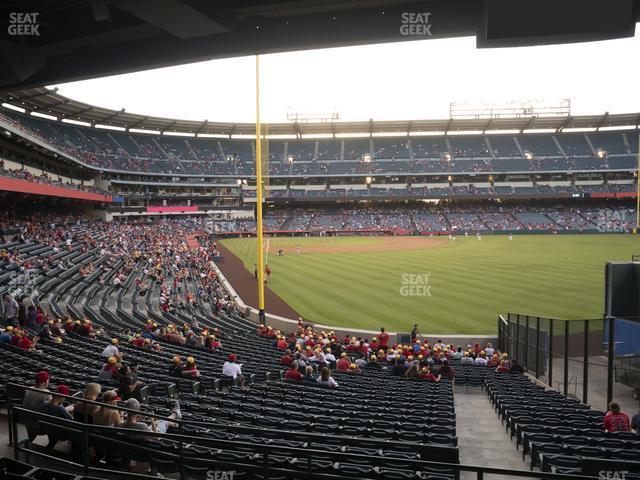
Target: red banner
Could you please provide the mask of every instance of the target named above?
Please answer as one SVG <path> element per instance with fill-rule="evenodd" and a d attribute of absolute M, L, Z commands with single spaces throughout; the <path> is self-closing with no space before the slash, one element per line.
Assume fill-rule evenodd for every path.
<path fill-rule="evenodd" d="M 29 194 L 50 196 L 67 198 L 71 198 L 96 202 L 112 202 L 112 196 L 63 188 L 51 185 L 37 183 L 24 180 L 5 177 L 0 177 L 0 191 L 6 191 L 19 192 Z"/>

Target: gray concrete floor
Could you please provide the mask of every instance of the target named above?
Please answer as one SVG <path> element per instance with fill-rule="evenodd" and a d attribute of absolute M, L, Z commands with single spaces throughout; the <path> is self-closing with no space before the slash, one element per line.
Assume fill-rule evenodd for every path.
<path fill-rule="evenodd" d="M 528 470 L 530 466 L 522 460 L 522 452 L 516 450 L 515 441 L 510 441 L 509 434 L 501 423 L 497 414 L 491 406 L 489 399 L 486 393 L 477 388 L 466 388 L 457 386 L 454 390 L 457 432 L 459 442 L 460 458 L 461 464 L 468 465 L 519 470 Z M 488 480 L 494 480 L 526 478 L 522 477 L 491 475 L 485 475 L 484 478 Z M 476 478 L 476 474 L 471 472 L 463 472 L 460 480 L 471 480 Z"/>

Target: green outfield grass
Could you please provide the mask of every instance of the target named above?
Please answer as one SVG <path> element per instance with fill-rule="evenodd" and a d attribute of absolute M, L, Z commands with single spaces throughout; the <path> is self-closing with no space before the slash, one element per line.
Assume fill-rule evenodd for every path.
<path fill-rule="evenodd" d="M 601 317 L 603 309 L 604 265 L 606 261 L 629 260 L 632 253 L 640 253 L 640 238 L 630 235 L 518 235 L 510 242 L 507 236 L 484 236 L 482 240 L 461 237 L 437 247 L 363 253 L 309 253 L 304 251 L 319 246 L 345 249 L 368 245 L 373 246 L 382 241 L 379 237 L 305 238 L 270 238 L 268 262 L 273 272 L 271 288 L 307 319 L 328 325 L 372 329 L 384 326 L 391 331 L 408 331 L 413 323 L 419 323 L 423 333 L 460 334 L 496 334 L 496 315 L 509 312 L 573 319 Z M 242 259 L 248 270 L 252 272 L 256 257 L 256 239 L 228 239 L 221 242 Z M 400 294 L 404 279 L 420 286 L 420 280 L 410 275 L 429 274 L 430 295 L 407 296 Z M 277 248 L 294 248 L 300 242 L 303 254 L 288 253 L 281 257 L 274 255 Z M 427 293 L 425 288 L 418 292 L 412 292 L 405 288 L 403 293 Z"/>

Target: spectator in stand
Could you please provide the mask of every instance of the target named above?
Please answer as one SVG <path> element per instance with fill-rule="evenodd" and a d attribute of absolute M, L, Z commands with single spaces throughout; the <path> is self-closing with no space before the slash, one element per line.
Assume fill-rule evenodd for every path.
<path fill-rule="evenodd" d="M 285 380 L 293 381 L 298 382 L 302 382 L 303 378 L 302 374 L 299 370 L 298 364 L 295 362 L 293 362 L 290 368 L 285 372 L 284 377 Z"/>
<path fill-rule="evenodd" d="M 512 373 L 515 373 L 524 374 L 526 370 L 523 366 L 519 364 L 517 360 L 513 359 L 511 363 L 511 368 L 508 370 Z M 505 365 L 506 367 L 506 362 Z"/>
<path fill-rule="evenodd" d="M 351 363 L 350 359 L 348 357 L 346 352 L 342 352 L 340 358 L 336 363 L 336 369 L 345 372 L 349 370 Z"/>
<path fill-rule="evenodd" d="M 234 354 L 230 354 L 227 361 L 223 364 L 222 369 L 222 374 L 233 379 L 233 380 L 238 382 L 238 383 L 242 389 L 246 389 L 245 384 L 245 378 L 241 370 L 242 364 L 237 364 L 237 356 Z"/>
<path fill-rule="evenodd" d="M 35 376 L 35 384 L 33 388 L 38 390 L 26 390 L 22 405 L 23 408 L 35 411 L 41 411 L 47 403 L 52 399 L 48 388 L 49 386 L 49 374 L 45 371 L 40 371 Z M 39 435 L 38 422 L 25 422 L 29 441 L 33 442 L 35 438 Z"/>
<path fill-rule="evenodd" d="M 497 372 L 495 373 L 505 373 L 510 371 L 510 370 L 506 365 L 504 361 L 505 360 L 501 360 L 498 366 L 495 371 Z"/>
<path fill-rule="evenodd" d="M 117 346 L 119 342 L 117 338 L 112 338 L 111 343 L 111 344 L 106 347 L 105 348 L 102 353 L 102 356 L 107 358 L 112 357 L 114 357 L 121 361 L 121 354 L 119 351 Z"/>
<path fill-rule="evenodd" d="M 3 295 L 4 319 L 4 326 L 10 326 L 14 327 L 18 326 L 17 318 L 18 314 L 19 306 L 17 302 L 10 293 L 6 293 Z"/>
<path fill-rule="evenodd" d="M 385 332 L 385 328 L 383 326 L 380 330 L 380 334 L 378 335 L 378 339 L 380 347 L 380 349 L 384 350 L 385 354 L 387 352 L 388 348 L 389 337 L 388 333 Z"/>
<path fill-rule="evenodd" d="M 114 357 L 109 357 L 98 374 L 98 380 L 103 381 L 115 380 L 118 376 L 118 360 Z"/>
<path fill-rule="evenodd" d="M 290 366 L 293 362 L 293 357 L 291 356 L 291 352 L 290 350 L 286 350 L 285 354 L 281 357 L 280 362 L 281 365 L 286 366 Z"/>
<path fill-rule="evenodd" d="M 438 372 L 440 376 L 449 380 L 452 381 L 455 379 L 456 372 L 454 368 L 450 366 L 448 361 L 449 360 L 445 359 L 442 362 L 442 364 L 439 369 Z"/>
<path fill-rule="evenodd" d="M 629 417 L 625 413 L 621 412 L 619 404 L 615 402 L 610 402 L 609 409 L 604 418 L 603 426 L 603 430 L 611 433 L 618 432 L 628 432 L 631 430 Z"/>
<path fill-rule="evenodd" d="M 331 377 L 331 373 L 330 368 L 324 367 L 321 371 L 317 381 L 318 384 L 331 389 L 337 388 L 338 386 L 337 382 Z"/>
<path fill-rule="evenodd" d="M 472 365 L 474 364 L 474 360 L 470 355 L 468 351 L 463 352 L 463 356 L 460 361 L 460 364 L 463 365 Z"/>
<path fill-rule="evenodd" d="M 305 369 L 305 374 L 303 379 L 303 383 L 312 384 L 316 385 L 315 384 L 317 383 L 317 379 L 313 376 L 313 367 L 309 366 L 308 365 Z"/>
<path fill-rule="evenodd" d="M 181 358 L 178 354 L 172 358 L 172 360 L 171 365 L 169 371 L 172 376 L 176 376 L 178 377 L 182 376 L 182 372 L 184 368 L 184 366 L 182 363 Z"/>
<path fill-rule="evenodd" d="M 199 378 L 201 374 L 197 367 L 194 356 L 188 357 L 185 365 L 182 371 L 182 375 L 192 378 Z"/>
<path fill-rule="evenodd" d="M 640 410 L 632 417 L 631 422 L 631 428 L 636 434 L 640 435 Z"/>
<path fill-rule="evenodd" d="M 102 403 L 105 404 L 101 406 L 93 413 L 93 423 L 97 425 L 108 426 L 114 427 L 122 424 L 124 420 L 122 412 L 116 408 L 117 402 L 120 398 L 115 390 L 109 390 L 102 395 Z"/>
<path fill-rule="evenodd" d="M 93 417 L 99 408 L 99 406 L 80 401 L 75 404 L 73 412 L 73 416 L 76 421 L 86 423 L 94 423 Z M 83 392 L 83 400 L 96 401 L 101 391 L 101 386 L 97 383 L 92 382 L 87 384 Z"/>
<path fill-rule="evenodd" d="M 71 394 L 70 390 L 66 385 L 60 384 L 53 394 L 50 401 L 43 406 L 42 413 L 67 420 L 73 420 L 74 418 L 71 412 L 73 412 L 73 407 L 65 407 L 63 404 L 65 400 L 65 396 L 70 396 Z M 58 442 L 66 439 L 64 432 L 52 429 L 47 431 L 47 433 L 49 440 L 47 448 L 53 449 Z"/>
<path fill-rule="evenodd" d="M 437 377 L 432 374 L 429 367 L 427 366 L 421 370 L 419 377 L 423 380 L 430 382 L 439 382 L 441 378 L 440 374 Z"/>
<path fill-rule="evenodd" d="M 485 366 L 487 365 L 486 354 L 484 351 L 481 351 L 474 361 L 473 364 L 476 366 Z"/>
<path fill-rule="evenodd" d="M 133 411 L 128 413 L 126 422 L 124 423 L 123 427 L 147 432 L 162 433 L 166 433 L 169 427 L 175 424 L 170 420 L 181 420 L 182 416 L 179 404 L 176 400 L 171 413 L 167 420 L 157 420 L 156 418 L 152 418 L 149 425 L 141 421 L 140 408 L 140 404 L 138 400 L 131 398 L 125 402 L 125 408 Z"/>

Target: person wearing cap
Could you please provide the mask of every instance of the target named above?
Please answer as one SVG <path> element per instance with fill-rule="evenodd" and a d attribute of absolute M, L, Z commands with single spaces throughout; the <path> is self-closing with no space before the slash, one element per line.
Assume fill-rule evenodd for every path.
<path fill-rule="evenodd" d="M 245 378 L 241 371 L 242 364 L 236 363 L 238 357 L 234 354 L 229 354 L 228 361 L 223 364 L 222 369 L 222 374 L 233 379 L 238 382 L 242 389 L 246 388 L 244 387 Z"/>
<path fill-rule="evenodd" d="M 425 381 L 432 382 L 439 382 L 441 378 L 441 375 L 435 376 L 431 373 L 430 368 L 427 366 L 422 369 L 418 377 Z"/>
<path fill-rule="evenodd" d="M 293 357 L 291 356 L 291 352 L 290 350 L 286 350 L 285 354 L 281 357 L 280 362 L 281 365 L 286 366 L 290 366 L 293 362 Z"/>
<path fill-rule="evenodd" d="M 35 411 L 42 411 L 47 403 L 49 403 L 52 398 L 48 389 L 50 376 L 47 371 L 40 371 L 35 376 L 35 384 L 33 388 L 38 390 L 25 390 L 25 394 L 21 405 L 23 408 Z M 38 427 L 38 421 L 27 421 L 25 425 L 27 432 L 29 441 L 33 442 L 36 437 L 40 434 L 42 429 Z"/>
<path fill-rule="evenodd" d="M 336 358 L 333 353 L 331 348 L 327 348 L 324 356 L 325 360 L 329 365 L 330 366 L 334 367 L 336 362 Z"/>
<path fill-rule="evenodd" d="M 348 357 L 346 352 L 342 352 L 340 359 L 336 362 L 336 369 L 345 372 L 349 371 L 349 370 L 351 363 L 350 359 Z"/>
<path fill-rule="evenodd" d="M 98 380 L 103 381 L 107 381 L 116 379 L 118 375 L 118 361 L 116 357 L 109 357 L 98 374 Z"/>
<path fill-rule="evenodd" d="M 123 413 L 115 407 L 120 398 L 115 390 L 109 390 L 103 394 L 101 402 L 105 405 L 100 406 L 93 415 L 93 423 L 96 425 L 109 426 L 113 427 L 121 425 L 124 421 Z"/>
<path fill-rule="evenodd" d="M 73 417 L 69 410 L 73 411 L 73 406 L 68 409 L 63 405 L 66 396 L 70 396 L 71 394 L 70 389 L 65 385 L 61 383 L 56 389 L 52 396 L 50 401 L 43 406 L 42 413 L 67 420 L 73 420 Z M 53 448 L 59 440 L 63 440 L 64 433 L 48 431 L 47 434 L 49 438 L 49 442 L 46 448 Z"/>
<path fill-rule="evenodd" d="M 119 342 L 117 338 L 112 338 L 111 342 L 103 351 L 101 355 L 108 358 L 110 357 L 114 357 L 118 359 L 121 359 L 121 355 L 119 351 L 117 346 Z"/>
<path fill-rule="evenodd" d="M 191 356 L 187 358 L 186 363 L 182 371 L 182 375 L 187 377 L 196 378 L 200 378 L 200 373 L 196 365 L 195 358 Z"/>
<path fill-rule="evenodd" d="M 182 372 L 184 368 L 181 357 L 179 355 L 175 355 L 172 359 L 171 365 L 169 369 L 169 373 L 174 376 L 182 376 Z"/>
<path fill-rule="evenodd" d="M 52 399 L 48 388 L 50 376 L 47 371 L 39 371 L 35 376 L 35 384 L 33 388 L 39 390 L 26 390 L 22 405 L 24 408 L 37 411 L 41 410 L 44 404 L 49 402 Z"/>
<path fill-rule="evenodd" d="M 0 343 L 10 344 L 12 343 L 13 333 L 14 328 L 11 326 L 7 326 L 0 336 Z"/>

